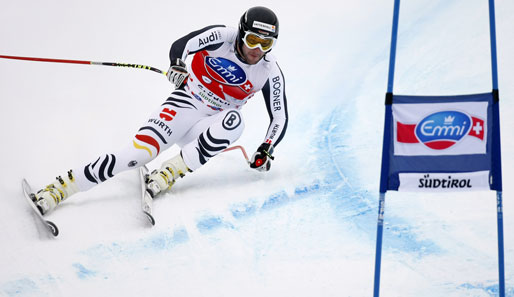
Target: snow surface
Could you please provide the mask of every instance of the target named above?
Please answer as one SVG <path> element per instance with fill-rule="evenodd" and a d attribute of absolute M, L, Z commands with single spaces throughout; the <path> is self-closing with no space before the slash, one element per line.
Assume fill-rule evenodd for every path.
<path fill-rule="evenodd" d="M 271 172 L 264 174 L 248 169 L 238 151 L 223 153 L 177 184 L 170 194 L 154 201 L 157 225 L 151 229 L 140 210 L 137 171 L 125 172 L 102 185 L 69 199 L 48 217 L 58 223 L 62 234 L 52 239 L 35 226 L 35 220 L 21 195 L 20 180 L 25 176 L 35 188 L 42 187 L 67 170 L 126 144 L 149 114 L 173 89 L 165 78 L 145 70 L 93 66 L 0 60 L 0 96 L 4 107 L 0 111 L 2 171 L 0 189 L 2 204 L 0 258 L 0 296 L 372 296 L 373 285 L 378 187 L 393 1 L 317 1 L 313 3 L 264 0 L 257 4 L 272 7 L 281 19 L 280 41 L 274 51 L 286 76 L 290 121 L 288 134 L 278 148 Z M 235 26 L 242 12 L 256 3 L 230 0 L 220 4 L 210 1 L 19 1 L 5 1 L 0 12 L 0 54 L 144 64 L 167 70 L 169 45 L 177 38 L 203 26 L 220 23 Z M 440 195 L 393 193 L 387 195 L 386 204 L 381 296 L 497 296 L 498 288 L 495 194 L 490 192 Z M 415 95 L 480 93 L 491 91 L 487 0 L 447 1 L 420 0 L 402 1 L 394 93 Z M 510 129 L 514 128 L 514 42 L 512 38 L 514 3 L 508 0 L 497 0 L 496 5 L 503 158 L 505 249 L 507 296 L 514 296 L 514 220 L 513 189 L 514 147 Z M 243 110 L 247 129 L 239 142 L 251 153 L 262 142 L 268 122 L 263 102 L 257 95 Z M 153 169 L 179 150 L 174 147 L 148 165 Z"/>

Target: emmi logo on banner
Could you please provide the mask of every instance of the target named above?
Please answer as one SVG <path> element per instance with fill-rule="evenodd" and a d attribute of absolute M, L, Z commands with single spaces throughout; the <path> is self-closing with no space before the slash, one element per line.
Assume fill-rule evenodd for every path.
<path fill-rule="evenodd" d="M 483 131 L 484 127 L 484 121 L 475 117 L 471 117 L 463 112 L 455 111 L 443 111 L 434 113 L 426 117 L 417 124 L 415 130 L 415 134 L 419 141 L 431 149 L 442 150 L 449 148 L 457 143 L 467 135 L 473 136 L 483 140 L 484 135 Z"/>

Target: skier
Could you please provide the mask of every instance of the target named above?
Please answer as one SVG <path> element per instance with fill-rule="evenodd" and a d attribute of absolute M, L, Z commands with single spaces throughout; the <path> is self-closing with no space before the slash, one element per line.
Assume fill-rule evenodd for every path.
<path fill-rule="evenodd" d="M 181 148 L 180 153 L 162 164 L 159 170 L 154 170 L 147 180 L 146 189 L 154 197 L 170 189 L 177 179 L 200 168 L 205 163 L 237 140 L 243 132 L 244 124 L 240 111 L 243 105 L 258 91 L 262 92 L 270 118 L 270 122 L 265 139 L 252 156 L 250 167 L 262 171 L 268 171 L 271 165 L 270 161 L 274 149 L 284 136 L 287 126 L 287 109 L 283 75 L 274 56 L 269 53 L 276 44 L 279 32 L 279 22 L 274 12 L 266 7 L 254 7 L 247 10 L 240 19 L 238 29 L 219 25 L 213 25 L 191 33 L 175 41 L 170 50 L 171 65 L 167 74 L 169 81 L 176 87 L 168 99 L 158 108 L 152 114 L 135 135 L 130 145 L 119 151 L 102 155 L 87 165 L 70 170 L 66 175 L 57 177 L 56 181 L 37 192 L 35 202 L 42 215 L 50 212 L 61 202 L 77 192 L 85 191 L 123 171 L 141 166 L 153 160 L 158 154 L 176 144 Z M 189 55 L 193 55 L 189 71 L 184 61 Z"/>

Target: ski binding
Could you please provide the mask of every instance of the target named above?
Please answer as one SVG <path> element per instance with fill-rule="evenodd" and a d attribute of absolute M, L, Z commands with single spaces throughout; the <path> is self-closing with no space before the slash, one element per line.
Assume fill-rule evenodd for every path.
<path fill-rule="evenodd" d="M 58 236 L 59 232 L 59 230 L 55 223 L 49 220 L 45 219 L 37 207 L 35 203 L 36 198 L 34 193 L 33 193 L 31 188 L 26 179 L 22 179 L 22 185 L 23 193 L 29 204 L 30 205 L 39 221 L 44 225 L 46 230 L 48 230 L 54 237 Z"/>
<path fill-rule="evenodd" d="M 155 225 L 155 220 L 152 214 L 153 204 L 153 199 L 146 189 L 146 181 L 148 174 L 149 176 L 149 171 L 145 164 L 144 166 L 140 167 L 140 171 L 141 191 L 142 199 L 141 203 L 143 213 L 145 214 L 152 225 L 152 226 Z"/>

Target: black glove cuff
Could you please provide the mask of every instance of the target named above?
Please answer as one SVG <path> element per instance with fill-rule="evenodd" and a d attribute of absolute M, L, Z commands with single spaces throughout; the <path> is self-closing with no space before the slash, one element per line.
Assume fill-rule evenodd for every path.
<path fill-rule="evenodd" d="M 186 65 L 184 61 L 183 61 L 179 58 L 173 58 L 175 59 L 171 59 L 171 66 L 177 66 L 186 67 Z"/>
<path fill-rule="evenodd" d="M 274 158 L 272 155 L 274 150 L 273 145 L 272 145 L 268 143 L 262 143 L 257 150 L 258 152 L 263 153 L 267 156 L 272 160 L 274 160 Z"/>

